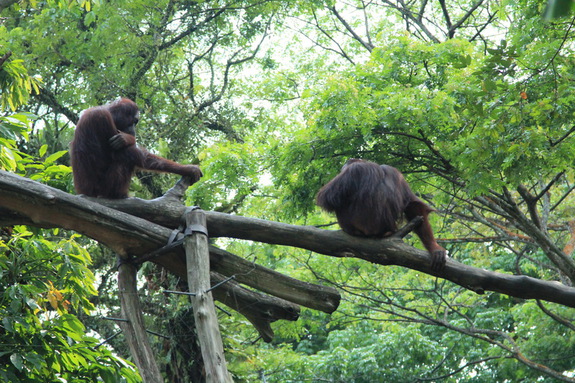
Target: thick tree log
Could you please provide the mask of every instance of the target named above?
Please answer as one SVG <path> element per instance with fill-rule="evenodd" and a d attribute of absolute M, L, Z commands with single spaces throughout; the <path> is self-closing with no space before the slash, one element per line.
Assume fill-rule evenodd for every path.
<path fill-rule="evenodd" d="M 359 238 L 348 235 L 340 231 L 330 231 L 309 227 L 302 230 L 302 226 L 290 225 L 251 218 L 234 216 L 213 212 L 206 212 L 209 227 L 212 236 L 224 236 L 279 245 L 293 246 L 336 257 L 355 257 L 377 264 L 402 266 L 451 281 L 481 295 L 486 291 L 493 291 L 524 299 L 540 299 L 575 308 L 575 288 L 553 281 L 546 281 L 526 276 L 518 276 L 499 273 L 472 267 L 448 258 L 445 268 L 440 272 L 430 269 L 431 261 L 428 253 L 405 244 L 398 238 L 394 237 L 382 240 Z"/>
<path fill-rule="evenodd" d="M 21 188 L 26 189 L 26 193 L 17 192 L 13 193 L 18 200 L 13 202 L 25 209 L 29 201 L 38 206 L 47 202 L 36 201 L 42 195 L 50 195 L 53 201 L 47 203 L 45 222 L 40 222 L 25 211 L 18 215 L 13 211 L 0 212 L 0 225 L 19 224 L 47 227 L 62 227 L 77 231 L 97 240 L 121 254 L 136 256 L 149 253 L 165 245 L 172 232 L 164 228 L 139 220 L 135 217 L 123 216 L 117 209 L 171 228 L 178 227 L 181 223 L 181 217 L 188 208 L 179 202 L 189 184 L 184 178 L 161 198 L 151 201 L 134 198 L 119 200 L 109 200 L 74 196 L 21 177 L 5 172 L 0 172 L 0 191 Z M 340 301 L 340 295 L 335 288 L 300 281 L 244 259 L 211 245 L 210 251 L 212 270 L 225 276 L 236 275 L 236 281 L 282 299 L 262 296 L 245 289 L 241 289 L 236 283 L 229 286 L 236 286 L 233 295 L 224 288 L 214 292 L 217 300 L 231 304 L 235 300 L 241 301 L 249 307 L 255 302 L 267 306 L 267 310 L 262 310 L 256 317 L 252 307 L 247 311 L 237 307 L 232 307 L 243 313 L 252 323 L 261 322 L 258 318 L 296 320 L 299 314 L 299 308 L 291 302 L 328 313 L 335 311 Z M 186 279 L 184 254 L 180 246 L 167 254 L 151 259 L 154 263 L 159 264 L 181 277 Z M 122 239 L 127 240 L 125 236 L 129 234 L 120 230 L 126 230 L 138 237 L 138 230 L 155 243 L 154 247 L 145 246 L 146 250 L 135 248 L 130 243 L 122 243 Z M 95 208 L 101 216 L 109 215 L 112 219 L 108 224 L 103 224 L 97 232 L 90 217 Z M 129 227 L 119 227 L 118 233 L 113 231 L 123 218 Z M 58 202 L 57 215 L 49 213 L 54 207 L 48 204 Z M 101 210 L 100 205 L 110 206 L 115 210 Z M 264 339 L 268 339 L 271 327 L 265 333 Z M 9 207 L 10 203 L 0 202 L 0 206 Z M 75 209 L 75 214 L 66 209 Z M 92 201 L 98 202 L 95 206 Z"/>
<path fill-rule="evenodd" d="M 486 291 L 494 291 L 525 299 L 540 299 L 575 308 L 575 288 L 552 281 L 545 281 L 525 276 L 516 276 L 493 272 L 468 266 L 451 259 L 447 260 L 446 267 L 440 272 L 433 271 L 430 267 L 430 258 L 427 252 L 416 249 L 403 243 L 400 239 L 395 237 L 379 240 L 356 238 L 339 231 L 324 230 L 313 227 L 298 226 L 213 212 L 205 212 L 211 237 L 228 237 L 302 248 L 334 257 L 355 257 L 383 265 L 398 265 L 416 270 L 451 281 L 480 294 Z M 42 221 L 41 216 L 47 212 L 39 213 L 37 208 L 19 210 L 15 205 L 27 202 L 28 198 L 15 197 L 27 192 L 28 182 L 36 184 L 32 181 L 14 184 L 16 176 L 0 171 L 0 206 L 23 213 L 33 219 Z M 134 212 L 136 202 L 113 201 L 110 205 L 123 210 Z M 55 198 L 46 198 L 46 193 L 50 194 L 44 185 L 43 192 L 38 190 L 31 192 L 32 202 L 44 194 L 45 205 Z M 149 201 L 149 207 L 140 204 L 140 214 L 144 217 L 152 211 L 151 206 L 159 201 Z M 161 220 L 173 221 L 173 213 L 167 210 Z M 181 216 L 182 212 L 181 208 L 175 208 L 178 212 L 177 217 Z M 11 193 L 13 197 L 5 198 L 4 193 Z M 68 227 L 65 222 L 56 221 L 64 227 Z M 105 205 L 111 201 L 99 201 Z M 93 230 L 98 231 L 97 225 Z"/>
<path fill-rule="evenodd" d="M 128 321 L 119 323 L 125 336 L 132 356 L 139 370 L 141 376 L 144 383 L 162 383 L 163 379 L 155 359 L 154 354 L 151 348 L 143 321 L 142 316 L 142 312 L 137 291 L 137 270 L 134 265 L 125 263 L 120 265 L 118 275 L 118 284 L 122 317 Z"/>
<path fill-rule="evenodd" d="M 252 287 L 258 290 L 303 306 L 329 313 L 336 310 L 340 301 L 340 296 L 336 289 L 327 286 L 317 285 L 297 280 L 288 276 L 281 274 L 218 248 L 210 246 L 210 259 L 212 270 L 227 276 L 235 275 L 237 281 Z M 145 200 L 134 198 L 120 200 L 90 199 L 106 206 L 137 216 L 166 227 L 175 228 L 181 223 L 179 219 L 185 212 L 186 207 L 180 203 L 184 196 L 186 191 L 190 184 L 186 178 L 182 179 L 162 197 L 152 200 Z M 171 270 L 178 270 L 178 266 L 174 266 Z M 164 260 L 160 262 L 167 262 L 170 260 Z"/>
<path fill-rule="evenodd" d="M 184 241 L 189 291 L 194 294 L 190 298 L 194 313 L 194 317 L 206 373 L 206 383 L 228 383 L 233 381 L 228 371 L 216 312 L 210 289 L 210 265 L 208 245 L 208 239 L 205 215 L 201 210 L 185 212 L 186 228 L 186 237 Z M 187 233 L 191 229 L 191 233 Z"/>
<path fill-rule="evenodd" d="M 131 215 L 103 206 L 99 204 L 6 172 L 0 170 L 0 225 L 23 224 L 44 228 L 57 227 L 76 231 L 92 238 L 109 247 L 125 259 L 150 253 L 166 244 L 172 230 Z M 244 315 L 256 328 L 265 341 L 271 341 L 273 334 L 270 323 L 277 320 L 297 320 L 299 313 L 299 306 L 288 301 L 246 289 L 236 283 L 227 283 L 215 289 L 213 293 L 216 299 Z M 184 250 L 180 246 L 171 252 L 156 258 L 152 261 L 181 277 L 186 279 Z M 222 274 L 212 273 L 212 282 L 217 283 L 223 279 Z"/>
<path fill-rule="evenodd" d="M 359 238 L 348 235 L 339 230 L 332 231 L 309 227 L 293 225 L 215 212 L 205 212 L 211 237 L 227 237 L 301 248 L 325 255 L 337 257 L 355 257 L 377 264 L 402 266 L 451 281 L 481 295 L 486 291 L 493 291 L 524 299 L 540 299 L 575 308 L 575 288 L 553 281 L 546 281 L 526 276 L 518 276 L 498 273 L 465 265 L 449 258 L 445 267 L 440 273 L 431 269 L 431 261 L 428 253 L 405 244 L 399 237 L 393 236 L 382 240 Z M 153 204 L 160 201 L 150 201 L 150 205 L 138 212 L 129 204 L 124 205 L 123 201 L 101 201 L 106 205 L 151 219 Z M 162 216 L 162 220 L 172 221 L 181 212 L 176 210 Z M 187 187 L 184 179 L 169 192 L 177 194 L 178 188 Z"/>

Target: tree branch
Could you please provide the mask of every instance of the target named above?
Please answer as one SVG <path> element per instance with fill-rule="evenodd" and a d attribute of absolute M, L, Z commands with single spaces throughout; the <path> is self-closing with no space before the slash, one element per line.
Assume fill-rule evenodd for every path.
<path fill-rule="evenodd" d="M 79 232 L 92 238 L 112 249 L 122 258 L 126 260 L 149 253 L 165 245 L 172 234 L 173 230 L 107 207 L 78 196 L 73 196 L 64 192 L 0 170 L 0 223 L 5 224 L 23 224 L 39 227 L 59 227 Z M 256 328 L 264 340 L 270 341 L 273 334 L 270 323 L 279 319 L 297 320 L 300 308 L 295 304 L 282 299 L 249 290 L 236 283 L 228 282 L 213 291 L 216 299 L 243 314 Z M 303 300 L 318 309 L 328 312 L 335 311 L 339 302 L 339 295 L 335 289 L 325 286 L 316 286 L 304 282 L 300 285 L 294 286 L 295 280 L 260 266 L 256 267 L 245 260 L 251 267 L 251 273 L 246 276 L 247 280 L 251 278 L 262 279 L 262 273 L 267 274 L 268 283 L 286 286 L 280 289 L 289 290 L 294 301 Z M 181 246 L 151 260 L 181 278 L 186 278 L 185 257 Z M 236 260 L 227 258 L 229 254 L 224 252 L 214 258 L 212 270 L 224 273 L 229 262 L 233 264 Z M 165 204 L 161 210 L 182 213 L 187 208 L 180 205 L 179 208 Z M 224 279 L 216 272 L 212 272 L 211 278 L 214 285 Z M 181 215 L 172 223 L 178 225 L 181 219 Z M 241 272 L 242 266 L 237 269 L 233 267 L 234 272 Z M 299 298 L 293 297 L 303 291 Z M 7 211 L 1 208 L 8 208 L 8 214 L 3 214 Z M 5 222 L 6 216 L 11 220 Z M 236 279 L 241 280 L 241 274 Z"/>
<path fill-rule="evenodd" d="M 412 11 L 408 8 L 403 0 L 398 0 L 399 5 L 395 4 L 389 0 L 383 0 L 383 4 L 385 4 L 391 8 L 399 12 L 405 19 L 410 21 L 418 27 L 422 33 L 434 43 L 439 43 L 439 39 L 434 36 L 425 25 L 422 20 L 421 14 L 415 17 Z"/>
<path fill-rule="evenodd" d="M 449 28 L 448 35 L 451 35 L 452 38 L 455 33 L 455 30 L 461 26 L 475 11 L 484 1 L 485 0 L 478 0 L 467 12 L 467 13 L 458 20 L 455 24 L 450 27 Z M 489 21 L 485 24 L 487 25 L 490 21 Z"/>
<path fill-rule="evenodd" d="M 41 88 L 39 94 L 35 96 L 37 98 L 44 104 L 52 108 L 55 112 L 63 114 L 67 118 L 72 122 L 76 124 L 79 118 L 78 114 L 74 112 L 60 103 L 57 99 L 55 95 L 49 90 L 45 88 Z"/>
<path fill-rule="evenodd" d="M 370 52 L 373 50 L 374 46 L 368 41 L 364 41 L 353 29 L 335 8 L 335 6 L 331 7 L 329 7 L 329 9 L 336 17 L 342 24 L 345 28 L 353 37 L 356 40 Z"/>
<path fill-rule="evenodd" d="M 12 52 L 10 51 L 6 53 L 1 57 L 0 58 L 0 69 L 3 65 L 5 61 L 6 62 L 9 59 L 12 54 Z"/>
<path fill-rule="evenodd" d="M 439 0 L 444 17 L 446 22 L 446 26 L 448 31 L 448 38 L 450 38 L 450 39 L 454 37 L 455 31 L 452 27 L 452 23 L 445 2 L 445 0 Z"/>
<path fill-rule="evenodd" d="M 532 277 L 508 275 L 480 269 L 462 264 L 449 258 L 443 271 L 438 272 L 431 269 L 431 260 L 428 253 L 414 248 L 395 238 L 381 240 L 352 237 L 340 231 L 323 230 L 313 227 L 292 225 L 214 212 L 206 212 L 210 237 L 228 237 L 301 248 L 335 257 L 355 257 L 381 265 L 398 265 L 449 280 L 479 294 L 489 291 L 499 292 L 523 299 L 540 299 L 575 308 L 575 289 L 557 282 L 540 280 Z M 77 231 L 102 242 L 120 254 L 145 254 L 161 246 L 172 233 L 169 229 L 106 207 L 90 201 L 0 170 L 0 206 L 18 213 L 37 226 L 56 226 Z M 176 273 L 182 269 L 181 257 L 164 255 L 154 261 Z M 178 221 L 186 207 L 173 205 L 161 209 L 162 220 Z M 145 204 L 132 201 L 114 200 L 115 207 L 120 208 L 124 205 L 140 206 L 135 210 L 143 215 L 150 214 Z M 155 209 L 155 216 L 160 214 Z"/>
<path fill-rule="evenodd" d="M 515 226 L 532 238 L 542 250 L 553 264 L 557 266 L 566 277 L 570 279 L 572 283 L 575 283 L 575 261 L 564 253 L 550 237 L 546 231 L 541 229 L 535 222 L 526 217 L 524 213 L 519 208 L 507 190 L 505 196 L 497 197 L 493 192 L 491 198 L 481 197 L 476 197 L 475 200 L 479 201 L 483 201 L 491 207 L 499 209 L 514 222 Z"/>

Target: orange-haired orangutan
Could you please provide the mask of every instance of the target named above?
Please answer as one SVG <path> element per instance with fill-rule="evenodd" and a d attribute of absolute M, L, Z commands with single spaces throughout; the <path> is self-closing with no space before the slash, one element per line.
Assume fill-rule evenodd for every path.
<path fill-rule="evenodd" d="M 427 216 L 433 210 L 413 193 L 400 171 L 393 167 L 359 159 L 350 159 L 343 167 L 340 173 L 328 183 L 319 190 L 317 197 L 317 204 L 326 211 L 335 213 L 342 230 L 350 235 L 364 237 L 381 238 L 391 234 L 397 230 L 397 221 L 404 217 L 409 220 L 419 216 L 423 217 L 423 222 L 414 230 L 431 256 L 433 270 L 440 270 L 444 267 L 446 260 L 446 250 L 437 243 Z"/>
<path fill-rule="evenodd" d="M 193 182 L 197 182 L 202 175 L 200 168 L 195 165 L 182 165 L 155 155 L 136 145 L 135 127 L 139 119 L 139 109 L 133 101 L 124 98 L 103 106 L 93 107 L 84 111 L 76 127 L 74 138 L 71 144 L 70 154 L 76 192 L 87 196 L 114 199 L 127 197 L 132 175 L 136 169 L 173 173 L 191 177 Z"/>

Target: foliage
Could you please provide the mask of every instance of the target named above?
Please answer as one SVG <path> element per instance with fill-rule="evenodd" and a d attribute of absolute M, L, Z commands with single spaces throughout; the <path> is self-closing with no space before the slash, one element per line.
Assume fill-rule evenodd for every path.
<path fill-rule="evenodd" d="M 571 11 L 573 7 L 573 2 L 570 0 L 549 0 L 544 14 L 546 19 L 553 19 L 561 17 L 570 15 Z"/>
<path fill-rule="evenodd" d="M 94 308 L 89 299 L 96 293 L 93 286 L 95 276 L 89 269 L 90 257 L 86 250 L 77 244 L 74 237 L 53 241 L 44 239 L 42 233 L 34 234 L 19 226 L 8 242 L 0 242 L 0 309 L 2 320 L 0 335 L 0 378 L 9 382 L 63 381 L 91 382 L 96 381 L 138 382 L 139 377 L 131 365 L 116 356 L 109 350 L 98 345 L 99 341 L 86 333 L 86 329 L 73 312 L 89 312 Z M 58 230 L 52 234 L 57 238 Z"/>
<path fill-rule="evenodd" d="M 546 228 L 566 225 L 565 219 L 571 215 L 572 144 L 573 120 L 571 77 L 570 25 L 542 24 L 531 7 L 524 11 L 507 13 L 521 29 L 505 28 L 495 22 L 490 26 L 502 29 L 503 40 L 477 44 L 471 39 L 453 38 L 432 44 L 413 33 L 380 34 L 372 41 L 369 60 L 337 72 L 323 72 L 322 78 L 305 91 L 307 125 L 280 140 L 271 155 L 275 185 L 285 191 L 282 202 L 287 214 L 279 213 L 278 218 L 293 218 L 303 211 L 313 212 L 313 194 L 335 174 L 348 157 L 359 157 L 396 166 L 404 172 L 420 195 L 432 200 L 445 219 L 435 224 L 436 232 L 458 260 L 494 270 L 562 280 L 566 277 L 549 263 L 555 257 L 535 238 L 538 234 L 520 223 L 541 218 Z M 357 314 L 355 309 L 344 306 L 337 311 L 347 318 L 382 320 L 377 313 L 384 312 L 409 322 L 432 324 L 443 328 L 444 344 L 454 344 L 454 355 L 470 355 L 450 360 L 452 350 L 442 349 L 445 370 L 434 370 L 429 378 L 460 374 L 458 380 L 481 381 L 545 380 L 536 361 L 556 352 L 549 343 L 536 351 L 530 346 L 541 338 L 545 326 L 535 324 L 533 333 L 518 338 L 516 323 L 523 322 L 525 317 L 510 318 L 509 312 L 528 312 L 544 322 L 550 312 L 543 313 L 516 302 L 486 307 L 478 300 L 467 301 L 459 310 L 461 292 L 447 286 L 422 288 L 423 296 L 397 290 L 394 286 L 408 286 L 404 277 L 395 273 L 387 276 L 387 287 L 379 289 L 382 299 L 372 298 L 366 276 L 352 286 L 338 274 L 323 277 L 360 298 L 352 300 L 357 305 L 364 304 L 377 314 Z M 560 374 L 571 376 L 574 366 L 570 350 L 558 358 L 567 363 L 545 363 Z M 548 241 L 562 249 L 568 239 L 561 232 L 550 229 Z M 507 203 L 536 206 L 537 213 L 499 207 Z M 527 354 L 521 367 L 504 355 L 514 355 L 518 348 Z M 338 377 L 323 371 L 310 377 L 337 381 Z M 568 309 L 556 317 L 572 320 L 574 311 Z M 316 276 L 327 268 L 315 262 L 312 267 Z M 525 28 L 539 37 L 535 41 L 526 39 Z M 484 342 L 467 342 L 461 335 L 474 337 Z M 442 297 L 440 301 L 428 299 L 432 291 Z M 563 324 L 560 329 L 549 338 L 562 337 Z M 469 245 L 463 245 L 455 238 L 470 240 Z M 533 243 L 521 244 L 526 237 Z M 395 290 L 393 296 L 383 291 Z"/>
<path fill-rule="evenodd" d="M 0 109 L 2 112 L 10 108 L 12 113 L 0 115 L 0 169 L 15 171 L 22 157 L 21 154 L 16 148 L 16 140 L 21 136 L 26 138 L 31 120 L 34 117 L 27 113 L 23 112 L 19 113 L 13 113 L 19 106 L 27 102 L 31 92 L 38 92 L 41 81 L 38 76 L 30 76 L 21 59 L 15 59 L 11 58 L 12 52 L 6 50 L 6 42 L 9 38 L 10 33 L 5 27 L 0 25 L 0 90 L 1 98 Z"/>
<path fill-rule="evenodd" d="M 405 327 L 400 331 L 386 332 L 379 328 L 373 328 L 368 324 L 366 328 L 359 324 L 358 328 L 354 326 L 347 329 L 330 333 L 328 340 L 329 347 L 313 355 L 300 359 L 280 373 L 272 375 L 269 381 L 276 382 L 295 382 L 303 380 L 307 375 L 315 376 L 317 381 L 326 380 L 336 382 L 351 382 L 355 383 L 370 382 L 409 382 L 422 375 L 429 365 L 433 365 L 441 362 L 440 354 L 437 350 L 442 348 L 438 342 L 431 342 L 423 337 L 415 328 Z M 404 365 L 420 366 L 405 370 Z"/>
<path fill-rule="evenodd" d="M 0 36 L 0 54 L 13 53 L 0 69 L 3 114 L 0 118 L 0 167 L 72 191 L 66 149 L 80 110 L 122 96 L 133 97 L 142 108 L 138 143 L 166 157 L 188 163 L 200 163 L 205 177 L 190 190 L 187 203 L 209 209 L 305 225 L 331 225 L 335 219 L 314 207 L 316 190 L 336 174 L 348 157 L 360 157 L 396 166 L 404 173 L 415 191 L 437 209 L 432 222 L 437 236 L 453 258 L 476 267 L 574 284 L 573 256 L 568 247 L 575 242 L 573 219 L 573 140 L 575 112 L 573 98 L 573 20 L 542 21 L 545 2 L 526 0 L 511 2 L 461 0 L 457 2 L 269 1 L 153 2 L 115 0 L 111 2 L 22 2 L 4 10 Z M 305 251 L 218 239 L 214 244 L 296 278 L 335 286 L 345 295 L 341 307 L 330 316 L 305 310 L 297 323 L 274 323 L 276 342 L 264 346 L 243 316 L 221 314 L 227 357 L 237 381 L 371 381 L 546 382 L 574 379 L 573 309 L 516 300 L 497 294 L 477 295 L 451 284 L 415 272 L 372 266 L 353 259 L 335 260 Z M 4 333 L 16 339 L 4 344 L 40 342 L 43 351 L 34 359 L 31 347 L 7 351 L 0 358 L 14 376 L 38 374 L 52 362 L 64 367 L 50 373 L 71 379 L 117 374 L 133 380 L 130 369 L 107 349 L 95 345 L 72 314 L 76 313 L 98 338 L 114 335 L 115 327 L 76 311 L 88 307 L 88 286 L 73 289 L 76 279 L 54 280 L 69 251 L 86 268 L 86 248 L 94 257 L 99 283 L 98 310 L 116 312 L 118 305 L 111 269 L 113 254 L 87 241 L 62 239 L 62 233 L 44 231 L 41 236 L 16 234 L 3 256 L 25 265 L 48 253 L 37 250 L 37 243 L 59 256 L 25 272 L 12 295 L 3 294 L 5 311 L 22 320 Z M 147 264 L 142 270 L 146 327 L 168 337 L 150 338 L 168 377 L 194 376 L 197 371 L 187 300 L 158 293 L 160 288 L 178 289 L 182 282 Z M 142 197 L 158 196 L 175 181 L 173 175 L 138 176 L 132 191 Z M 121 337 L 109 341 L 115 353 L 127 354 Z M 420 247 L 416 237 L 405 241 Z"/>
<path fill-rule="evenodd" d="M 12 34 L 6 27 L 0 25 L 0 93 L 2 96 L 0 108 L 5 111 L 8 107 L 13 111 L 21 105 L 25 104 L 28 100 L 31 93 L 38 93 L 41 82 L 40 76 L 30 76 L 24 64 L 24 60 L 16 58 L 16 59 L 11 58 L 12 53 L 7 47 Z"/>
<path fill-rule="evenodd" d="M 22 159 L 21 153 L 16 148 L 16 139 L 21 136 L 26 137 L 29 126 L 29 117 L 25 114 L 11 114 L 13 115 L 0 117 L 0 169 L 14 171 L 17 169 L 18 165 Z"/>

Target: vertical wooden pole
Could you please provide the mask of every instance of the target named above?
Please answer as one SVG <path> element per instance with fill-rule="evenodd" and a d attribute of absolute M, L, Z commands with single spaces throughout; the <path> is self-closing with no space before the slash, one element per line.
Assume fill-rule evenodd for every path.
<path fill-rule="evenodd" d="M 128 322 L 121 322 L 120 325 L 128 343 L 131 354 L 142 378 L 144 383 L 162 383 L 163 379 L 161 375 L 148 340 L 148 338 L 143 321 L 139 299 L 137 293 L 137 268 L 133 264 L 123 263 L 119 265 L 118 280 L 122 317 Z"/>
<path fill-rule="evenodd" d="M 212 295 L 210 291 L 210 273 L 208 240 L 205 213 L 201 210 L 197 209 L 188 211 L 184 214 L 187 228 L 186 232 L 187 236 L 184 241 L 184 246 L 186 254 L 188 283 L 188 291 L 197 295 L 190 297 L 194 313 L 196 327 L 206 371 L 206 383 L 224 383 L 233 382 L 226 365 L 220 331 Z"/>

